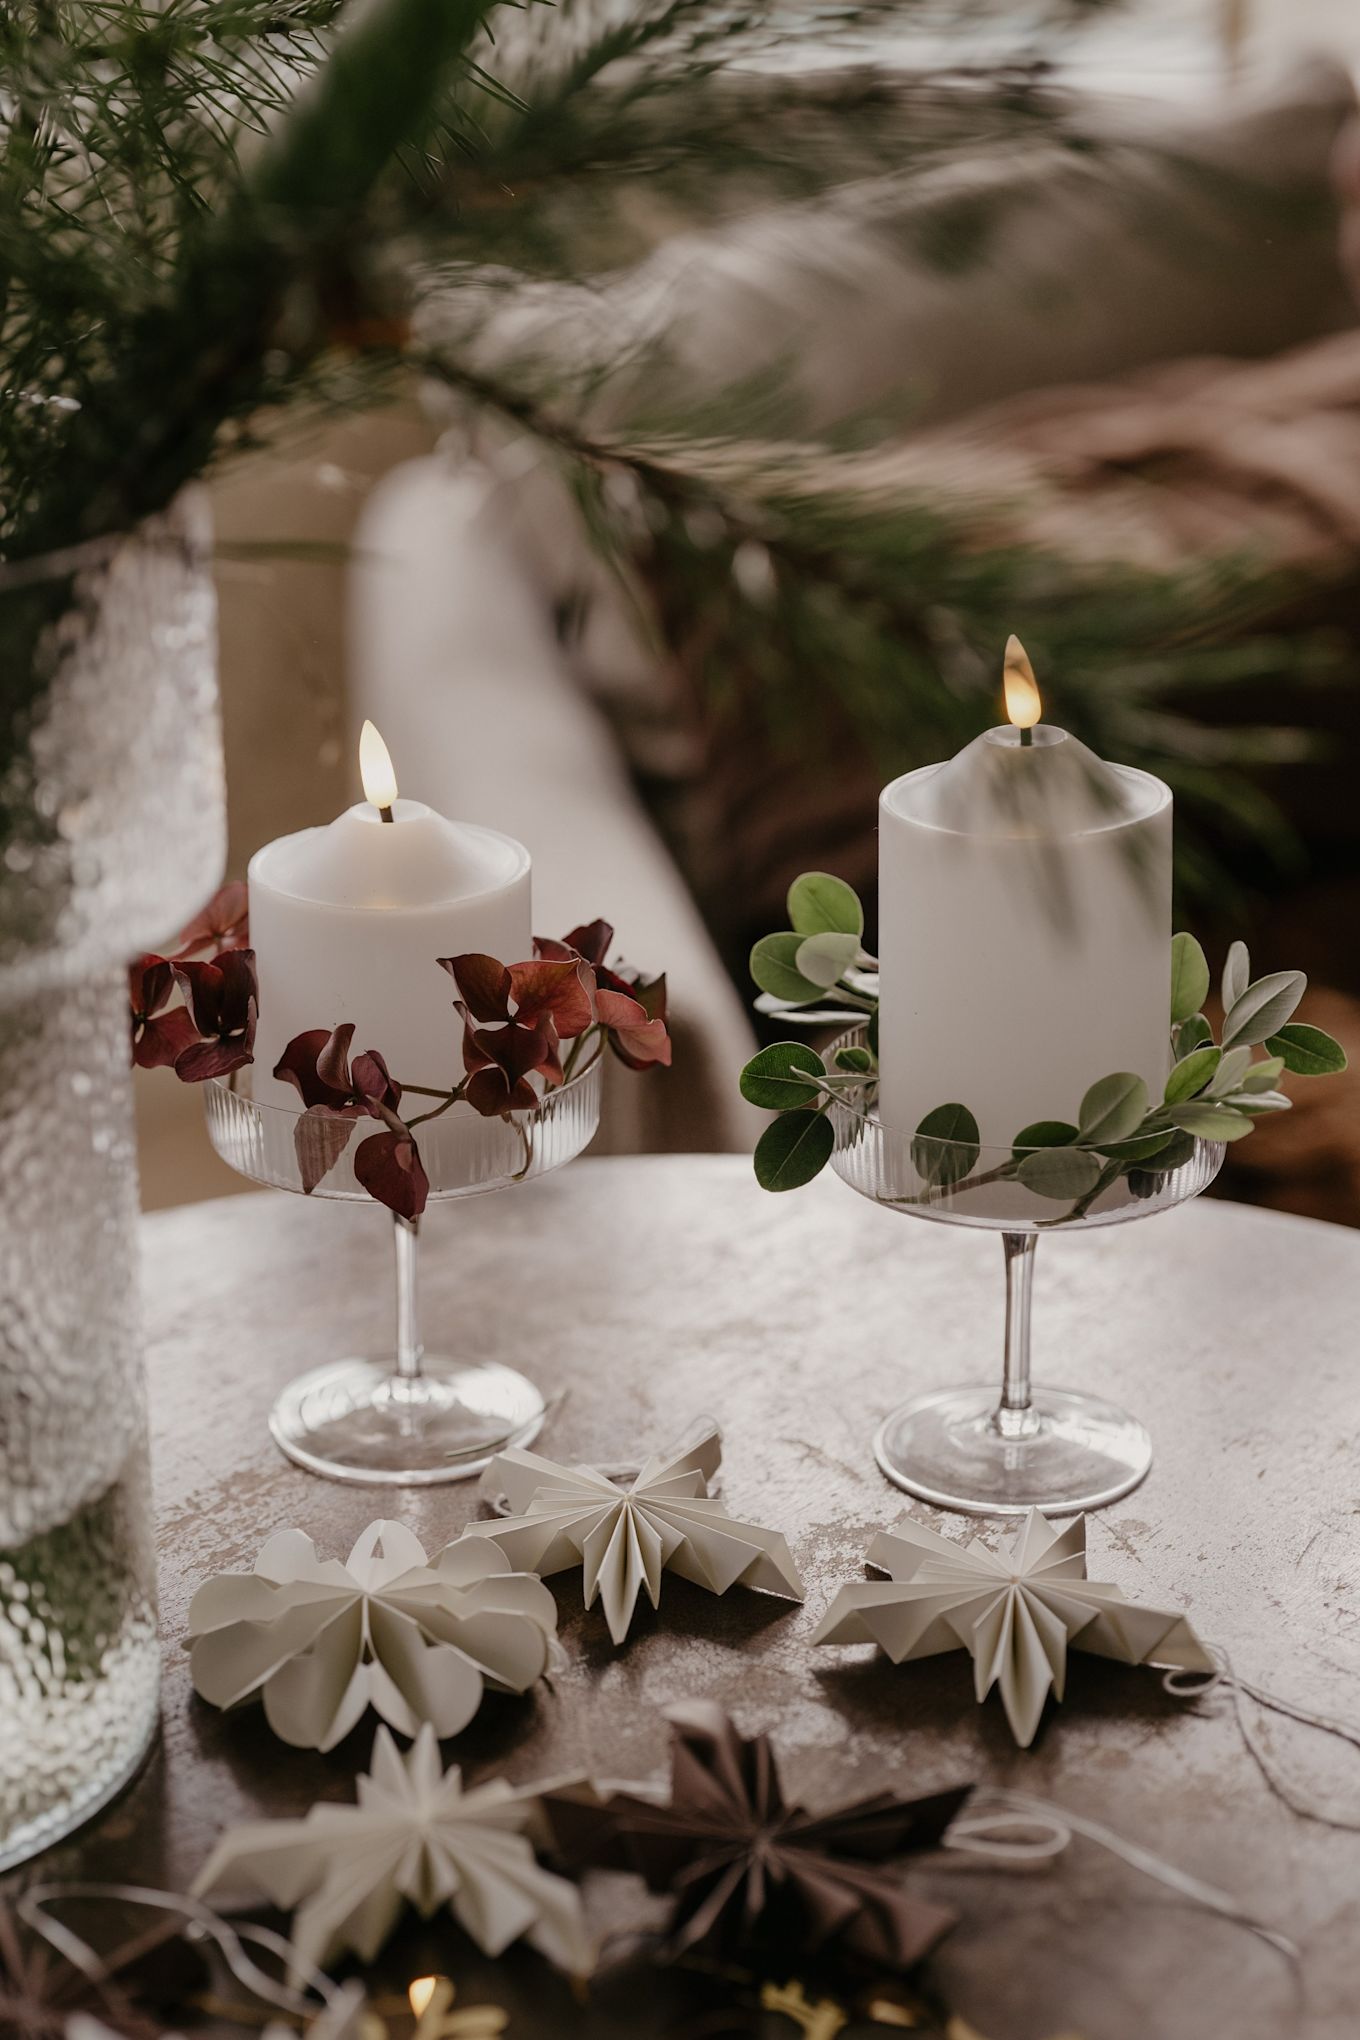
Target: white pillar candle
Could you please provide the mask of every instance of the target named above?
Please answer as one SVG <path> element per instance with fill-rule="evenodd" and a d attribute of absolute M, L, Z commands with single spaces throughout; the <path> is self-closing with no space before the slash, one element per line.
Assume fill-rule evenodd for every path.
<path fill-rule="evenodd" d="M 369 724 L 360 745 L 366 798 L 326 825 L 278 839 L 258 851 L 248 867 L 250 929 L 259 980 L 259 1022 L 255 1046 L 254 1096 L 264 1102 L 301 1108 L 297 1090 L 271 1076 L 289 1040 L 305 1030 L 355 1023 L 354 1050 L 376 1049 L 399 1082 L 450 1087 L 462 1076 L 461 1023 L 452 1006 L 457 990 L 436 959 L 469 952 L 487 953 L 509 964 L 531 956 L 530 855 L 521 843 L 488 828 L 450 821 L 422 803 L 399 798 L 388 754 Z"/>
<path fill-rule="evenodd" d="M 984 1145 L 1008 1145 L 1023 1127 L 1043 1119 L 1074 1122 L 1086 1088 L 1116 1070 L 1140 1074 L 1158 1099 L 1169 1064 L 1172 797 L 1167 785 L 1145 772 L 1104 762 L 1067 732 L 1037 722 L 1041 704 L 1024 653 L 1013 639 L 1006 659 L 1009 724 L 986 732 L 949 761 L 910 772 L 884 789 L 880 804 L 880 1115 L 887 1128 L 911 1132 L 934 1107 L 958 1102 L 974 1113 Z"/>

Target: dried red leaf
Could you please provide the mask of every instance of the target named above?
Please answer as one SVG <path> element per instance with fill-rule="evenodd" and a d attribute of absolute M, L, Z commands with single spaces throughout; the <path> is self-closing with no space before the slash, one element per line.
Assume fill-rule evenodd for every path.
<path fill-rule="evenodd" d="M 461 1001 L 473 1019 L 482 1023 L 504 1022 L 510 1020 L 511 972 L 501 963 L 484 953 L 468 953 L 459 956 L 437 959 L 440 967 L 448 971 L 457 985 Z"/>
<path fill-rule="evenodd" d="M 293 1084 L 307 1108 L 324 1107 L 349 1119 L 385 1106 L 395 1112 L 401 1104 L 401 1087 L 390 1077 L 384 1059 L 374 1050 L 349 1058 L 355 1025 L 346 1023 L 329 1032 L 324 1029 L 308 1030 L 290 1040 L 273 1072 L 275 1079 Z"/>
<path fill-rule="evenodd" d="M 532 1026 L 549 1018 L 560 1039 L 572 1039 L 585 1031 L 594 1021 L 594 979 L 589 967 L 575 957 L 558 960 L 540 960 L 512 965 L 508 974 L 515 1007 L 514 1019 L 521 1026 Z"/>
<path fill-rule="evenodd" d="M 482 1116 L 499 1116 L 513 1109 L 531 1109 L 540 1102 L 540 1092 L 529 1079 L 536 1072 L 549 1084 L 562 1080 L 555 1036 L 549 1020 L 530 1028 L 513 1022 L 501 1027 L 475 1028 L 468 1010 L 459 1003 L 465 1022 L 463 1054 L 467 1079 L 463 1096 Z"/>
<path fill-rule="evenodd" d="M 309 1030 L 291 1039 L 273 1073 L 277 1080 L 293 1083 L 306 1107 L 294 1129 L 294 1146 L 304 1192 L 310 1195 L 346 1149 L 358 1118 L 368 1116 L 384 1120 L 395 1140 L 407 1142 L 418 1163 L 410 1133 L 396 1113 L 401 1101 L 401 1087 L 390 1077 L 384 1058 L 372 1049 L 350 1057 L 354 1026 L 347 1022 L 333 1030 Z M 420 1170 L 423 1191 L 415 1183 L 409 1156 L 396 1160 L 402 1177 L 391 1176 L 389 1160 L 371 1151 L 374 1135 L 355 1152 L 354 1173 L 371 1195 L 406 1216 L 415 1215 L 407 1208 L 416 1196 L 422 1209 L 429 1186 Z M 360 1175 L 360 1156 L 366 1153 L 364 1167 L 371 1180 Z"/>
<path fill-rule="evenodd" d="M 597 992 L 597 1010 L 611 1050 L 629 1069 L 640 1070 L 654 1065 L 669 1066 L 672 1059 L 672 1046 L 663 1015 L 665 1007 L 665 981 L 660 978 L 644 990 L 655 998 L 659 987 L 659 1013 L 651 1017 L 641 997 L 601 988 Z"/>
<path fill-rule="evenodd" d="M 588 964 L 597 969 L 603 966 L 614 937 L 614 927 L 601 918 L 574 929 L 564 938 L 564 945 L 584 959 Z"/>
<path fill-rule="evenodd" d="M 429 1183 L 414 1136 L 395 1116 L 384 1113 L 383 1118 L 393 1121 L 388 1130 L 365 1137 L 355 1152 L 353 1166 L 355 1177 L 369 1194 L 402 1218 L 414 1221 L 424 1212 L 429 1193 Z"/>
<path fill-rule="evenodd" d="M 252 1062 L 257 1013 L 257 995 L 254 952 L 246 948 L 222 952 L 210 962 L 177 962 L 174 967 L 176 978 L 187 996 L 199 1038 L 181 1052 L 174 1062 L 175 1073 L 185 1082 L 199 1082 L 224 1075 Z"/>
<path fill-rule="evenodd" d="M 309 1195 L 324 1178 L 346 1148 L 353 1133 L 359 1108 L 338 1109 L 324 1104 L 315 1104 L 299 1115 L 294 1131 L 294 1147 L 304 1192 Z"/>
<path fill-rule="evenodd" d="M 142 1068 L 172 1067 L 180 1055 L 199 1038 L 192 1016 L 182 1004 L 166 1009 L 167 1002 L 177 986 L 173 966 L 166 958 L 146 954 L 135 961 L 129 970 L 131 1048 L 133 1063 Z"/>
<path fill-rule="evenodd" d="M 207 904 L 180 932 L 173 945 L 172 957 L 177 963 L 189 960 L 202 952 L 211 951 L 219 953 L 249 947 L 247 887 L 243 881 L 233 880 L 224 884 Z"/>

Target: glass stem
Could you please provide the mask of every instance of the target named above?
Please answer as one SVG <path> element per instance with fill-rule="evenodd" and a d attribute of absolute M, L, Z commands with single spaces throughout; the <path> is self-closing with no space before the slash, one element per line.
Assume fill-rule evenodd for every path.
<path fill-rule="evenodd" d="M 1017 1439 L 1030 1435 L 1036 1426 L 1031 1404 L 1030 1349 L 1031 1304 L 1036 1235 L 1006 1232 L 1003 1236 L 1006 1274 L 1005 1354 L 1001 1395 L 994 1421 L 1003 1438 Z"/>
<path fill-rule="evenodd" d="M 423 1348 L 419 1328 L 417 1272 L 419 1221 L 394 1215 L 394 1239 L 396 1262 L 396 1318 L 397 1374 L 405 1380 L 418 1379 L 422 1374 Z"/>

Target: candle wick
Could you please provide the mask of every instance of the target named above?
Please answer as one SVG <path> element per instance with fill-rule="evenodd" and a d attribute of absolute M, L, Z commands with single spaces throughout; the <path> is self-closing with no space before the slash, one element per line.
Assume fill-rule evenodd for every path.
<path fill-rule="evenodd" d="M 1033 742 L 1033 731 L 1031 727 L 1021 727 L 1019 734 L 1019 740 L 1021 747 L 1030 746 Z M 386 818 L 390 818 L 390 813 L 384 811 Z"/>
<path fill-rule="evenodd" d="M 391 806 L 380 806 L 379 809 L 380 818 L 383 823 L 390 824 L 394 823 L 394 814 Z"/>

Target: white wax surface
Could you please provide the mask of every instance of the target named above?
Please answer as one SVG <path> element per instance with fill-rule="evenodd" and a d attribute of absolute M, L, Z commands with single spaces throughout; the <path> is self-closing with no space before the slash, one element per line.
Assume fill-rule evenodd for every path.
<path fill-rule="evenodd" d="M 987 732 L 950 761 L 905 775 L 885 788 L 880 801 L 880 1113 L 887 1127 L 912 1132 L 930 1109 L 957 1101 L 973 1111 L 984 1145 L 1007 1146 L 1021 1128 L 1039 1119 L 1075 1120 L 1083 1093 L 1096 1079 L 1122 1069 L 1142 1075 L 1159 1098 L 1169 1063 L 1172 799 L 1168 787 L 1150 775 L 1102 761 L 1067 733 L 1040 724 L 1029 747 L 1009 726 Z"/>
<path fill-rule="evenodd" d="M 451 1086 L 462 1075 L 461 1022 L 453 1007 L 457 987 L 435 959 L 479 950 L 510 963 L 531 956 L 530 859 L 522 844 L 487 828 L 450 821 L 419 802 L 398 799 L 389 825 L 370 803 L 358 803 L 328 825 L 278 839 L 257 852 L 248 869 L 251 940 L 256 952 L 261 997 L 252 1086 L 257 1100 L 301 1108 L 297 1092 L 270 1075 L 290 1038 L 304 1030 L 355 1022 L 354 1050 L 377 1049 L 399 1082 Z"/>

